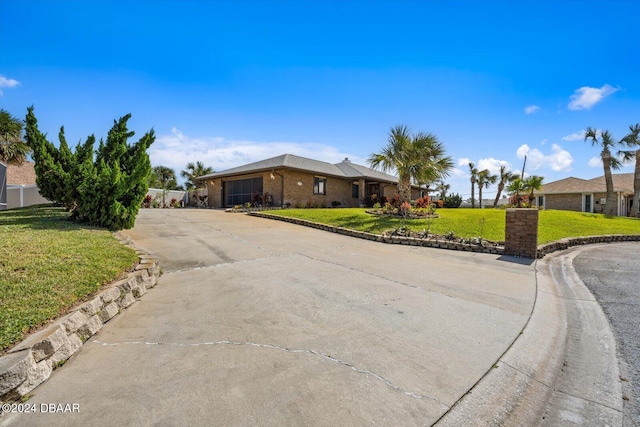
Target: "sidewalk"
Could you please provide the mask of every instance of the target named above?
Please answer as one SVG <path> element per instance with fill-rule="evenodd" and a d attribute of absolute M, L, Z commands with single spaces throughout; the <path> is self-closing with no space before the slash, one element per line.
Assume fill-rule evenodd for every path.
<path fill-rule="evenodd" d="M 562 366 L 563 358 L 554 355 L 564 339 L 560 322 L 565 310 L 546 275 L 539 270 L 537 288 L 535 266 L 507 257 L 377 243 L 263 219 L 216 210 L 142 210 L 135 228 L 127 232 L 137 245 L 158 256 L 163 273 L 158 285 L 133 306 L 112 320 L 44 384 L 37 388 L 29 404 L 78 404 L 81 412 L 65 414 L 10 414 L 0 420 L 0 425 L 189 425 L 430 425 L 439 420 L 441 425 L 479 425 L 475 414 L 484 414 L 491 425 L 509 424 L 518 417 L 538 417 L 544 396 L 553 388 L 549 370 L 537 368 Z M 476 397 L 484 395 L 494 402 L 503 402 L 516 407 L 498 414 L 485 401 L 478 406 Z"/>

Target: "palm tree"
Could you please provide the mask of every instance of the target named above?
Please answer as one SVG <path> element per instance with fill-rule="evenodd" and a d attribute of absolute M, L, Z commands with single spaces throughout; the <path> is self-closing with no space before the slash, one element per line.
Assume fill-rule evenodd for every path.
<path fill-rule="evenodd" d="M 436 188 L 436 190 L 440 192 L 440 198 L 443 202 L 445 200 L 446 196 L 447 193 L 450 188 L 450 184 L 447 184 L 443 182 L 445 181 L 440 181 L 439 185 Z"/>
<path fill-rule="evenodd" d="M 634 147 L 636 151 L 624 151 L 623 154 L 625 160 L 630 160 L 635 156 L 634 183 L 634 193 L 631 208 L 629 215 L 632 217 L 638 217 L 640 201 L 640 124 L 635 124 L 635 126 L 631 125 L 629 127 L 630 133 L 625 136 L 621 141 L 629 147 Z"/>
<path fill-rule="evenodd" d="M 152 169 L 152 172 L 150 178 L 150 183 L 159 184 L 163 191 L 163 207 L 166 207 L 166 195 L 168 190 L 176 188 L 177 184 L 174 170 L 168 167 L 164 166 L 157 166 Z"/>
<path fill-rule="evenodd" d="M 14 117 L 4 109 L 0 109 L 0 161 L 6 164 L 10 164 L 19 166 L 23 164 L 30 151 L 29 147 L 22 139 L 22 133 L 23 125 L 22 121 Z"/>
<path fill-rule="evenodd" d="M 523 205 L 521 203 L 522 199 L 520 193 L 524 192 L 525 188 L 523 179 L 518 175 L 510 181 L 507 188 L 510 193 L 515 195 L 517 208 L 519 208 Z"/>
<path fill-rule="evenodd" d="M 482 207 L 482 192 L 483 188 L 488 188 L 490 184 L 496 183 L 498 176 L 496 175 L 492 175 L 488 169 L 484 169 L 478 173 L 477 181 L 478 185 L 479 193 L 479 204 L 480 210 Z"/>
<path fill-rule="evenodd" d="M 472 208 L 475 208 L 475 184 L 477 181 L 479 171 L 478 170 L 475 166 L 473 162 L 469 162 L 470 177 L 471 185 L 471 198 Z"/>
<path fill-rule="evenodd" d="M 597 145 L 602 147 L 601 157 L 603 164 L 606 189 L 606 202 L 604 212 L 607 215 L 615 215 L 616 211 L 616 202 L 614 194 L 613 180 L 611 171 L 612 169 L 617 170 L 622 166 L 622 162 L 617 158 L 611 155 L 611 148 L 615 147 L 616 144 L 608 130 L 601 132 L 589 127 L 585 134 L 585 141 L 590 138 L 593 146 Z"/>
<path fill-rule="evenodd" d="M 445 156 L 445 150 L 443 145 L 434 134 L 419 132 L 411 136 L 410 130 L 404 125 L 397 125 L 391 129 L 388 138 L 388 144 L 381 153 L 373 153 L 368 160 L 372 168 L 379 168 L 385 172 L 393 170 L 398 174 L 398 185 L 399 203 L 410 202 L 411 196 L 411 185 L 412 179 L 418 182 L 432 182 L 447 176 L 454 165 L 451 157 Z"/>
<path fill-rule="evenodd" d="M 196 189 L 202 188 L 202 181 L 195 181 L 198 177 L 214 173 L 213 167 L 207 167 L 200 161 L 196 161 L 195 165 L 193 162 L 188 163 L 185 170 L 181 171 L 181 176 L 186 179 L 185 186 L 187 190 Z"/>
<path fill-rule="evenodd" d="M 507 169 L 506 165 L 502 165 L 500 168 L 499 176 L 498 191 L 494 201 L 493 207 L 496 208 L 500 198 L 502 192 L 507 184 L 511 182 L 515 177 L 519 175 Z"/>
<path fill-rule="evenodd" d="M 529 206 L 533 207 L 534 193 L 535 190 L 540 190 L 544 177 L 536 175 L 531 175 L 526 178 L 523 182 L 524 191 L 528 191 L 529 195 Z"/>

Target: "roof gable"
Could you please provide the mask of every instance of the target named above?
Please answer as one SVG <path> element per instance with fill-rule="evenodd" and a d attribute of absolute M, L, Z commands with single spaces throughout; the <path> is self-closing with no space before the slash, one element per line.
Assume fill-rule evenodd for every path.
<path fill-rule="evenodd" d="M 26 161 L 20 166 L 12 165 L 11 164 L 7 165 L 7 185 L 32 185 L 36 184 L 36 175 L 34 167 L 35 163 Z"/>
<path fill-rule="evenodd" d="M 362 178 L 390 182 L 397 182 L 397 177 L 363 166 L 352 163 L 346 159 L 340 163 L 334 164 L 289 154 L 284 154 L 279 156 L 251 163 L 200 177 L 197 179 L 202 180 L 213 178 L 221 178 L 244 174 L 268 171 L 269 170 L 286 168 L 300 170 L 312 173 L 338 177 L 348 179 L 358 179 Z"/>
<path fill-rule="evenodd" d="M 586 193 L 591 192 L 596 193 L 601 193 L 606 192 L 606 186 L 604 176 L 601 176 L 588 180 L 572 177 L 570 177 L 544 184 L 540 190 L 535 193 L 541 194 L 553 194 L 576 193 Z M 633 192 L 633 173 L 626 173 L 624 174 L 613 174 L 614 187 L 614 191 Z"/>

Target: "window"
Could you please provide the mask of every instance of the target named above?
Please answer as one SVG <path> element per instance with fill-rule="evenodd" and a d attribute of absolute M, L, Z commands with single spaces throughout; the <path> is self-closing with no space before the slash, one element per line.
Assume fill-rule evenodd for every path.
<path fill-rule="evenodd" d="M 544 208 L 544 196 L 538 196 L 537 205 L 540 208 Z"/>
<path fill-rule="evenodd" d="M 322 177 L 314 177 L 314 194 L 325 195 L 326 193 L 326 178 Z"/>
<path fill-rule="evenodd" d="M 354 183 L 353 185 L 352 183 L 352 198 L 356 198 L 355 199 L 359 198 L 359 184 Z"/>

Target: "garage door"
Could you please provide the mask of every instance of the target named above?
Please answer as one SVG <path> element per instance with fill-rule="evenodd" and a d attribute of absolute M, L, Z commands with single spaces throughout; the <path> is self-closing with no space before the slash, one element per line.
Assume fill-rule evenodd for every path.
<path fill-rule="evenodd" d="M 256 177 L 258 178 L 253 178 L 230 181 L 225 182 L 225 190 L 226 194 L 225 199 L 227 207 L 238 205 L 243 205 L 248 202 L 252 202 L 253 193 L 260 195 L 263 193 L 263 177 Z"/>

